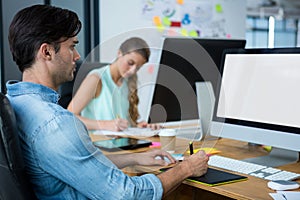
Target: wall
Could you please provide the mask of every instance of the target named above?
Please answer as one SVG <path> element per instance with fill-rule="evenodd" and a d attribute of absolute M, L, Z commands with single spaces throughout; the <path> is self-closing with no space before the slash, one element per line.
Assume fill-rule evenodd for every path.
<path fill-rule="evenodd" d="M 149 107 L 151 104 L 156 77 L 158 70 L 158 65 L 163 39 L 166 36 L 176 36 L 184 34 L 182 28 L 178 28 L 165 25 L 163 20 L 163 27 L 159 26 L 155 20 L 157 15 L 162 21 L 164 16 L 168 15 L 171 21 L 180 21 L 185 12 L 188 12 L 198 24 L 191 24 L 197 27 L 200 31 L 200 37 L 237 38 L 245 39 L 246 7 L 246 0 L 186 0 L 182 1 L 178 0 L 132 0 L 128 1 L 110 0 L 102 0 L 100 3 L 100 41 L 101 45 L 100 50 L 100 58 L 101 62 L 112 62 L 116 56 L 118 48 L 125 39 L 134 36 L 139 36 L 145 39 L 151 48 L 152 53 L 148 64 L 142 67 L 138 73 L 139 77 L 139 90 L 140 102 L 139 109 L 143 119 L 147 120 L 149 113 Z M 191 27 L 186 26 L 187 33 Z M 175 15 L 169 14 L 176 10 Z M 149 1 L 154 7 L 150 6 Z M 181 1 L 183 4 L 176 3 Z"/>
<path fill-rule="evenodd" d="M 32 0 L 24 1 L 14 0 L 11 0 L 7 1 L 2 1 L 2 16 L 3 16 L 2 20 L 3 38 L 2 37 L 3 43 L 3 60 L 2 67 L 1 65 L 4 74 L 2 82 L 3 84 L 8 80 L 12 79 L 16 80 L 20 80 L 21 78 L 21 74 L 18 69 L 17 65 L 15 64 L 13 60 L 9 48 L 10 50 L 7 37 L 8 39 L 8 31 L 10 23 L 11 22 L 14 15 L 22 8 L 35 4 L 40 4 L 45 2 L 41 0 Z"/>
<path fill-rule="evenodd" d="M 17 66 L 13 60 L 9 49 L 8 36 L 8 32 L 9 26 L 15 14 L 21 9 L 31 5 L 38 4 L 44 4 L 44 0 L 28 0 L 24 1 L 16 0 L 10 0 L 8 1 L 2 1 L 2 23 L 1 21 L 3 32 L 2 31 L 3 51 L 3 63 L 1 63 L 2 73 L 1 87 L 5 88 L 4 87 L 5 82 L 8 80 L 21 80 L 21 74 Z M 79 1 L 77 0 L 75 5 L 73 0 L 52 0 L 52 4 L 60 7 L 67 8 L 74 11 L 78 14 L 80 19 L 83 23 L 83 0 Z M 78 45 L 78 50 L 81 55 L 84 56 L 84 33 L 85 32 L 81 31 L 78 36 L 80 41 L 80 45 Z"/>

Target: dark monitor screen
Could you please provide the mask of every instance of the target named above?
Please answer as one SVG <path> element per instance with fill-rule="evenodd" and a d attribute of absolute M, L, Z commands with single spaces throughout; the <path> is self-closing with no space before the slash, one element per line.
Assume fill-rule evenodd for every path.
<path fill-rule="evenodd" d="M 195 82 L 210 81 L 215 92 L 216 90 L 218 79 L 220 75 L 219 71 L 223 50 L 234 48 L 245 48 L 246 40 L 224 39 L 214 39 L 192 38 L 165 38 L 161 55 L 158 74 L 155 87 L 148 121 L 152 123 L 188 120 L 197 119 L 199 118 L 198 114 Z"/>

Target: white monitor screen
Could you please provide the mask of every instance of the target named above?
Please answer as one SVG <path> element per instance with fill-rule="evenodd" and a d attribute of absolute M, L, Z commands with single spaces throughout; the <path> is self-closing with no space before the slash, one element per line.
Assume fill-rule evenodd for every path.
<path fill-rule="evenodd" d="M 299 118 L 300 114 L 300 94 L 299 90 L 300 84 L 300 48 L 277 48 L 273 49 L 239 49 L 229 50 L 224 53 L 221 72 L 222 77 L 219 81 L 215 107 L 211 129 L 211 134 L 217 136 L 250 142 L 259 144 L 270 145 L 278 148 L 296 151 L 300 151 L 300 122 Z"/>
<path fill-rule="evenodd" d="M 228 54 L 225 59 L 222 82 L 221 91 L 218 105 L 217 116 L 227 118 L 272 124 L 295 127 L 300 128 L 300 122 L 299 118 L 300 110 L 300 94 L 299 90 L 300 82 L 300 54 Z"/>

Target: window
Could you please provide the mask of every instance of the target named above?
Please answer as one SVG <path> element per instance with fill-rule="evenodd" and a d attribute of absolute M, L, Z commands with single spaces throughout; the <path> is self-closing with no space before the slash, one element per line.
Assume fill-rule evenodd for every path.
<path fill-rule="evenodd" d="M 269 21 L 269 17 L 263 17 L 265 18 L 257 17 L 247 17 L 246 22 L 246 39 L 247 41 L 246 48 L 268 48 L 269 33 L 270 27 Z M 298 41 L 299 34 L 298 33 L 298 28 L 299 24 L 297 19 L 279 19 L 273 18 L 275 19 L 274 36 L 274 47 L 295 47 L 299 46 Z"/>

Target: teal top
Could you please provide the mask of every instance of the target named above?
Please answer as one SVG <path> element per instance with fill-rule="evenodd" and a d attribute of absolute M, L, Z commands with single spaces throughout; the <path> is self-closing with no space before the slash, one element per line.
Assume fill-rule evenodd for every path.
<path fill-rule="evenodd" d="M 93 70 L 87 75 L 94 74 L 98 75 L 101 80 L 102 84 L 102 88 L 99 96 L 92 99 L 86 107 L 81 111 L 81 116 L 91 119 L 100 120 L 112 120 L 118 117 L 120 117 L 124 119 L 129 120 L 128 111 L 129 108 L 128 93 L 127 79 L 124 79 L 121 86 L 116 85 L 111 76 L 110 65 L 102 67 Z"/>

